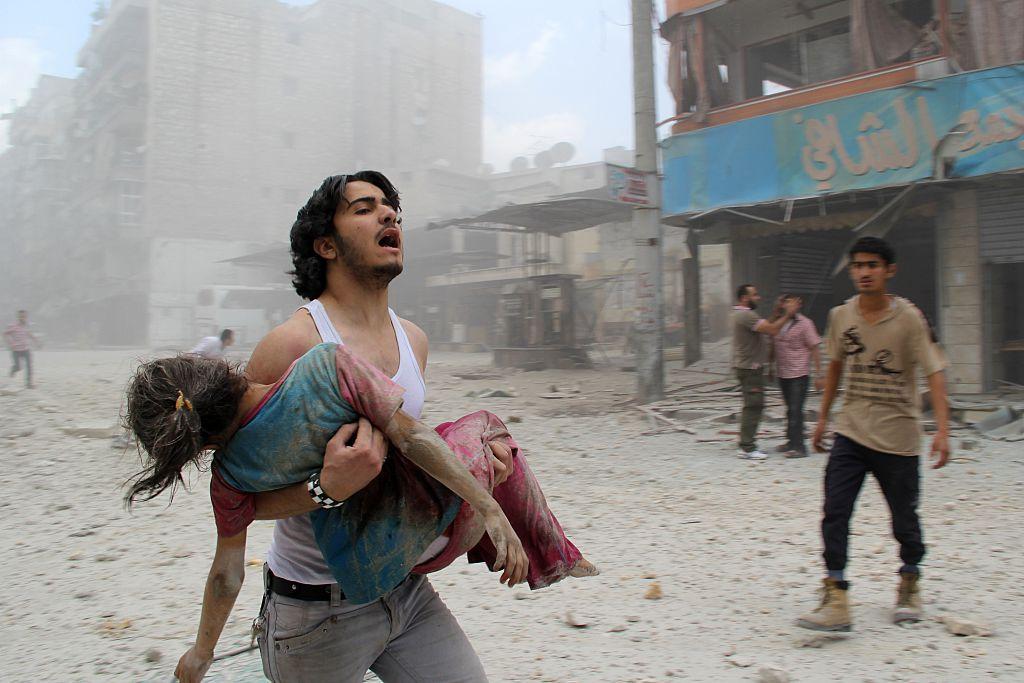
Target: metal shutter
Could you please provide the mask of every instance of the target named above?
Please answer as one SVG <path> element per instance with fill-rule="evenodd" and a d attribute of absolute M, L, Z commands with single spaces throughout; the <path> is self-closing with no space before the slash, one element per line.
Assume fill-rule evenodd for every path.
<path fill-rule="evenodd" d="M 1024 185 L 1010 188 L 996 188 L 979 190 L 977 194 L 980 235 L 980 248 L 982 259 L 987 262 L 998 263 L 1013 263 L 1024 262 Z"/>

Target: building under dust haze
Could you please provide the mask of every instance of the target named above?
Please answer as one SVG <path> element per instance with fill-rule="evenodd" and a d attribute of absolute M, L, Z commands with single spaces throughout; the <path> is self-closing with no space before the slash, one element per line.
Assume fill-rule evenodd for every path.
<path fill-rule="evenodd" d="M 8 245 L 25 245 L 0 254 L 3 305 L 28 308 L 55 340 L 97 344 L 142 344 L 177 347 L 218 327 L 235 327 L 242 343 L 253 342 L 298 302 L 280 269 L 243 267 L 227 261 L 285 240 L 296 211 L 326 174 L 377 167 L 415 189 L 414 177 L 425 169 L 443 169 L 453 174 L 476 175 L 482 158 L 482 56 L 479 18 L 429 0 L 323 0 L 301 8 L 270 0 L 114 0 L 105 12 L 98 12 L 91 36 L 79 52 L 80 75 L 72 80 L 44 76 L 27 104 L 10 115 L 10 147 L 0 158 L 4 198 L 1 218 L 11 230 Z"/>

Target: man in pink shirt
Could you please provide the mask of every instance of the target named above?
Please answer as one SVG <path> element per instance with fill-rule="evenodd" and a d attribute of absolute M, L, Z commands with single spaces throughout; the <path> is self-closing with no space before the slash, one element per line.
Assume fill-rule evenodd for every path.
<path fill-rule="evenodd" d="M 820 388 L 822 381 L 819 346 L 822 341 L 812 321 L 799 312 L 803 300 L 793 295 L 786 294 L 779 298 L 780 308 L 791 302 L 797 307 L 795 316 L 786 322 L 774 339 L 774 356 L 779 383 L 787 408 L 787 441 L 776 449 L 790 459 L 808 456 L 804 438 L 804 405 L 808 391 L 810 364 L 813 359 L 816 387 Z"/>
<path fill-rule="evenodd" d="M 30 343 L 39 344 L 38 339 L 33 335 L 28 326 L 27 311 L 20 309 L 17 313 L 17 322 L 8 326 L 4 333 L 4 339 L 12 354 L 12 365 L 10 371 L 12 378 L 21 368 L 23 361 L 26 368 L 26 388 L 33 388 L 31 348 Z"/>

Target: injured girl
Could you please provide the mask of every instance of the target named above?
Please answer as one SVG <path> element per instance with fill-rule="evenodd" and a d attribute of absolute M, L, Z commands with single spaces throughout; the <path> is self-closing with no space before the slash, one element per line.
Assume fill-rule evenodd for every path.
<path fill-rule="evenodd" d="M 310 513 L 317 543 L 344 598 L 354 604 L 372 602 L 394 588 L 411 573 L 437 572 L 465 553 L 471 562 L 485 562 L 509 586 L 525 581 L 535 590 L 565 578 L 597 575 L 598 571 L 567 538 L 548 507 L 540 486 L 504 424 L 494 415 L 483 410 L 432 429 L 400 410 L 404 389 L 342 346 L 326 342 L 311 349 L 274 385 L 253 384 L 227 362 L 186 355 L 141 364 L 128 387 L 126 425 L 137 436 L 145 466 L 131 486 L 125 500 L 150 499 L 183 481 L 182 472 L 190 465 L 201 465 L 205 451 L 212 450 L 215 473 L 237 491 L 263 492 L 305 481 L 322 507 Z M 345 501 L 330 501 L 317 485 L 326 446 L 341 426 L 363 418 L 385 433 L 391 445 L 377 478 Z M 207 584 L 199 637 L 211 653 L 240 589 L 244 568 L 244 531 L 229 553 L 222 553 L 222 538 L 218 538 L 219 581 L 212 570 Z M 502 439 L 514 455 L 508 479 L 494 487 L 493 457 L 487 443 Z M 239 577 L 224 584 L 223 576 Z M 428 549 L 439 549 L 432 558 Z"/>

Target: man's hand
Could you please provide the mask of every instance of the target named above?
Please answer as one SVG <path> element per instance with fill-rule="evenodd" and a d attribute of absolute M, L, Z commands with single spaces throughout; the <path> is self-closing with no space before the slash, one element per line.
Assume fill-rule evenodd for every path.
<path fill-rule="evenodd" d="M 503 483 L 512 474 L 514 467 L 513 458 L 511 450 L 501 441 L 496 440 L 487 443 L 492 455 L 492 464 L 494 472 L 494 488 Z"/>
<path fill-rule="evenodd" d="M 819 419 L 812 437 L 812 445 L 815 451 L 819 453 L 826 453 L 827 451 L 824 445 L 824 439 L 827 428 L 827 422 L 823 419 Z"/>
<path fill-rule="evenodd" d="M 327 495 L 338 501 L 344 500 L 363 488 L 371 481 L 378 476 L 387 454 L 388 441 L 383 432 L 377 429 L 365 418 L 360 418 L 358 422 L 343 425 L 327 443 L 321 475 L 321 485 Z"/>
<path fill-rule="evenodd" d="M 173 675 L 182 683 L 198 683 L 203 679 L 213 660 L 213 652 L 206 653 L 202 653 L 197 650 L 196 646 L 192 646 L 180 659 Z"/>
<path fill-rule="evenodd" d="M 789 317 L 794 317 L 799 311 L 803 301 L 795 297 L 792 297 L 783 302 L 782 307 L 785 314 Z"/>
<path fill-rule="evenodd" d="M 950 450 L 948 435 L 940 430 L 933 439 L 930 456 L 933 460 L 932 469 L 938 469 L 943 467 L 949 462 Z"/>
<path fill-rule="evenodd" d="M 823 391 L 825 384 L 825 377 L 819 374 L 815 376 L 814 383 L 814 388 L 818 391 Z"/>

